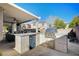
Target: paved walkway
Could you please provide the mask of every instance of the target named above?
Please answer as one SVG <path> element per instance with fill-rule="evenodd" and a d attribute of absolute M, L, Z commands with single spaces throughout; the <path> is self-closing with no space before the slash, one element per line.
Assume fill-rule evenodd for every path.
<path fill-rule="evenodd" d="M 4 42 L 0 42 L 0 51 L 2 54 L 2 56 L 16 56 L 20 54 L 18 53 L 13 49 L 14 47 L 14 42 L 10 43 Z"/>
<path fill-rule="evenodd" d="M 79 55 L 79 44 L 77 43 L 73 43 L 68 41 L 67 44 L 68 42 L 68 51 L 70 54 Z M 63 38 L 59 39 L 60 36 L 67 35 L 70 31 L 72 29 L 67 29 L 65 30 L 58 30 L 58 34 L 57 32 L 56 35 L 59 40 L 56 41 L 66 42 L 65 41 L 61 39 L 65 39 Z M 64 43 L 63 45 L 65 45 Z M 68 38 L 68 40 L 69 40 L 69 39 Z M 57 42 L 57 44 L 58 44 L 58 43 Z"/>
<path fill-rule="evenodd" d="M 68 46 L 68 52 L 72 54 L 78 55 L 79 57 L 79 42 L 78 44 L 76 43 L 71 43 L 73 42 L 70 43 L 69 41 Z"/>
<path fill-rule="evenodd" d="M 34 49 L 23 54 L 23 56 L 73 56 L 73 55 L 65 53 L 60 52 L 52 49 L 41 46 L 40 46 L 38 47 L 37 47 Z"/>
<path fill-rule="evenodd" d="M 54 50 L 55 49 L 48 48 L 44 46 L 39 46 L 31 50 L 30 50 L 27 52 L 21 55 L 24 56 L 75 56 L 79 55 L 79 48 L 78 44 L 69 43 L 69 53 L 65 53 Z M 1 51 L 3 56 L 20 56 L 20 54 L 16 52 L 13 48 L 14 48 L 14 43 L 9 43 L 3 44 L 5 43 L 0 43 L 0 51 Z"/>
<path fill-rule="evenodd" d="M 32 56 L 58 56 L 56 55 L 61 56 L 59 55 L 63 56 L 67 56 L 69 54 L 62 53 L 52 49 L 41 46 L 39 46 L 35 48 L 31 50 L 30 50 L 27 52 L 21 55 L 25 56 L 29 56 L 27 55 Z M 13 48 L 14 48 L 14 41 L 13 43 L 9 43 L 3 42 L 1 43 L 0 41 L 0 51 L 1 51 L 3 56 L 20 56 L 20 54 L 16 52 Z"/>
<path fill-rule="evenodd" d="M 31 50 L 30 50 L 27 52 L 21 55 L 24 56 L 75 56 L 79 55 L 79 44 L 73 43 L 68 42 L 68 53 L 66 53 L 60 52 L 50 48 L 48 48 L 44 46 L 39 46 Z M 0 51 L 1 51 L 3 56 L 20 56 L 20 54 L 16 52 L 13 48 L 14 48 L 14 41 L 13 43 L 1 42 L 0 43 Z M 62 42 L 64 41 L 62 40 L 61 40 Z M 62 46 L 61 45 L 61 47 L 62 47 Z"/>

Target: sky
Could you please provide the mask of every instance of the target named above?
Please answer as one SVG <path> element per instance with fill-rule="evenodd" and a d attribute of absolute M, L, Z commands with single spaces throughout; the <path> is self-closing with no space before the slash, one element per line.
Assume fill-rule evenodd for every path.
<path fill-rule="evenodd" d="M 62 19 L 66 22 L 70 22 L 73 18 L 75 16 L 79 16 L 79 3 L 17 3 L 15 4 L 26 10 L 36 15 L 41 17 L 40 21 L 41 19 L 41 21 L 45 20 L 50 16 L 56 16 Z"/>

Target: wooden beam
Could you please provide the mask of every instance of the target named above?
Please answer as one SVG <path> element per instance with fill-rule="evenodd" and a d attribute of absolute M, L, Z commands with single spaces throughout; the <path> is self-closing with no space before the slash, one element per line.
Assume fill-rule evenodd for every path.
<path fill-rule="evenodd" d="M 2 22 L 7 23 L 12 23 L 14 22 L 4 21 Z"/>
<path fill-rule="evenodd" d="M 20 22 L 20 24 L 32 21 L 33 20 L 25 20 L 27 21 Z"/>

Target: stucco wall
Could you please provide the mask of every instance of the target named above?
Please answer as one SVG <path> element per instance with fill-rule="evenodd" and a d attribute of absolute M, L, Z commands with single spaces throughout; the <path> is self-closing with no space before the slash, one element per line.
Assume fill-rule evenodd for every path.
<path fill-rule="evenodd" d="M 22 53 L 23 53 L 29 50 L 29 36 L 28 35 L 24 35 L 22 36 L 19 34 L 15 36 L 15 40 L 16 38 L 15 43 L 15 48 L 14 48 L 17 52 Z"/>
<path fill-rule="evenodd" d="M 48 37 L 47 33 L 41 33 L 40 32 L 39 37 L 40 44 L 42 44 L 48 41 L 55 40 L 51 37 L 53 36 L 49 37 Z M 54 34 L 50 34 L 52 35 Z"/>
<path fill-rule="evenodd" d="M 62 52 L 67 52 L 68 48 L 68 42 L 66 36 L 64 36 L 66 35 L 62 36 L 59 38 L 55 39 L 55 49 Z"/>
<path fill-rule="evenodd" d="M 45 35 L 45 33 L 40 33 L 39 37 L 40 43 L 41 44 L 46 42 Z"/>
<path fill-rule="evenodd" d="M 3 30 L 3 11 L 1 7 L 0 9 L 0 42 L 3 38 L 3 32 L 2 34 Z"/>

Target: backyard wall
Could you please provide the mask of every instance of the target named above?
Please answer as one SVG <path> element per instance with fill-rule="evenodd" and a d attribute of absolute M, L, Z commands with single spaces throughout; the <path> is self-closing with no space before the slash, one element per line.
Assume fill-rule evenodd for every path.
<path fill-rule="evenodd" d="M 44 43 L 45 41 L 46 43 L 45 34 L 46 33 L 40 33 L 39 36 L 40 44 Z"/>
<path fill-rule="evenodd" d="M 68 44 L 67 37 L 65 35 L 59 38 L 56 38 L 55 41 L 55 49 L 62 52 L 67 52 L 68 50 Z"/>
<path fill-rule="evenodd" d="M 52 37 L 48 37 L 52 35 L 53 34 L 49 35 L 46 33 L 40 33 L 39 36 L 40 43 L 38 44 L 42 44 L 49 41 L 54 40 Z M 49 34 L 50 34 L 50 33 L 49 32 Z"/>

